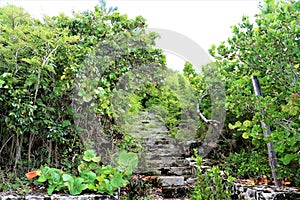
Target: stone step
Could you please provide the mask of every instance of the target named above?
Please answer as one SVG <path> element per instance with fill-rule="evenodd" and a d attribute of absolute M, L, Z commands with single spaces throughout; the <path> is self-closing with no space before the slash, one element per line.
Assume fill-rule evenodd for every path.
<path fill-rule="evenodd" d="M 189 196 L 190 190 L 188 186 L 175 186 L 171 187 L 163 187 L 162 190 L 162 194 L 164 199 L 181 200 L 190 199 Z"/>
<path fill-rule="evenodd" d="M 169 167 L 169 162 L 164 161 L 160 159 L 158 160 L 151 160 L 147 161 L 146 166 L 146 168 L 155 169 L 159 169 L 167 167 Z"/>
<path fill-rule="evenodd" d="M 189 187 L 185 185 L 185 181 L 183 176 L 158 176 L 158 179 L 161 180 L 162 184 L 162 193 L 164 198 L 173 198 L 171 199 L 178 198 L 183 198 L 188 197 L 189 193 Z"/>
<path fill-rule="evenodd" d="M 179 186 L 183 186 L 185 184 L 184 179 L 184 177 L 182 176 L 159 176 L 158 179 L 161 180 L 163 188 L 164 187 Z"/>

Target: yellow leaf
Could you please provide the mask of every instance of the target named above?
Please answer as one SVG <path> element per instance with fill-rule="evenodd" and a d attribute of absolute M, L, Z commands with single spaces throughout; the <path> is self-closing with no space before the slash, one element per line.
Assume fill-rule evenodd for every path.
<path fill-rule="evenodd" d="M 248 139 L 249 137 L 247 133 L 248 132 L 246 132 L 242 134 L 242 136 L 244 139 Z"/>
<path fill-rule="evenodd" d="M 65 77 L 65 75 L 62 75 L 61 78 L 62 81 Z"/>
<path fill-rule="evenodd" d="M 250 127 L 251 125 L 251 121 L 247 120 L 246 119 L 243 123 L 244 126 L 246 127 Z"/>

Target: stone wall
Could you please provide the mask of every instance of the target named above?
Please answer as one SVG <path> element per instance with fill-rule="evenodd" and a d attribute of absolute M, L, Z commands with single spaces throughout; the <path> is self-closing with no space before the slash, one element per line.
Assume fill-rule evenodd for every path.
<path fill-rule="evenodd" d="M 50 196 L 49 195 L 41 194 L 37 194 L 33 195 L 29 194 L 25 195 L 7 194 L 3 193 L 4 194 L 0 194 L 0 200 L 118 200 L 119 198 L 117 194 L 113 196 L 107 195 L 91 194 L 74 196 L 70 195 L 59 195 L 55 194 Z"/>
<path fill-rule="evenodd" d="M 235 195 L 234 199 L 245 200 L 300 200 L 300 193 L 299 189 L 290 187 L 286 188 L 278 188 L 270 186 L 265 185 L 253 186 L 241 185 L 243 184 L 236 183 L 233 189 L 235 193 Z"/>

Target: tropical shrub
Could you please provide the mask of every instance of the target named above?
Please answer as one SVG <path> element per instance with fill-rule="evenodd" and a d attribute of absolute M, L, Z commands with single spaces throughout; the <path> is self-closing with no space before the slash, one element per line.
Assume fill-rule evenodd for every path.
<path fill-rule="evenodd" d="M 133 153 L 128 153 L 124 151 L 120 153 L 117 159 L 117 165 L 114 167 L 110 165 L 99 165 L 101 158 L 96 156 L 95 152 L 92 150 L 88 150 L 84 152 L 81 163 L 78 167 L 78 174 L 70 174 L 63 171 L 59 169 L 46 166 L 39 169 L 39 170 L 27 173 L 27 177 L 30 179 L 36 176 L 40 176 L 37 181 L 42 183 L 47 182 L 47 192 L 50 196 L 54 191 L 60 192 L 59 191 L 67 192 L 66 191 L 72 195 L 77 195 L 81 193 L 86 190 L 102 194 L 106 193 L 112 195 L 118 188 L 126 186 L 130 178 L 135 167 L 137 166 L 138 162 L 137 156 Z"/>
<path fill-rule="evenodd" d="M 193 187 L 191 194 L 191 198 L 197 200 L 217 200 L 221 199 L 228 200 L 232 199 L 233 192 L 232 188 L 234 183 L 233 184 L 234 178 L 230 176 L 229 176 L 225 180 L 221 175 L 220 168 L 217 166 L 213 166 L 212 169 L 205 170 L 201 168 L 201 165 L 203 160 L 198 154 L 196 150 L 194 150 L 194 155 L 191 159 L 196 162 L 196 173 L 197 181 Z"/>

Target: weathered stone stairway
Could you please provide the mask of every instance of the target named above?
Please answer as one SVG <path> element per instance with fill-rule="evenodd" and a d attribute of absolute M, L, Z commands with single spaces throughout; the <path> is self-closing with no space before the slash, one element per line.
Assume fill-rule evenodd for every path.
<path fill-rule="evenodd" d="M 178 141 L 169 136 L 169 132 L 162 122 L 156 118 L 155 114 L 146 112 L 141 112 L 128 129 L 129 133 L 140 139 L 144 148 L 144 152 L 139 155 L 139 165 L 135 172 L 141 174 L 156 176 L 162 181 L 163 191 L 164 198 L 173 198 L 186 197 L 188 190 L 188 184 L 187 179 L 192 176 L 193 171 L 189 159 L 192 156 L 193 148 L 200 144 L 195 141 Z"/>
<path fill-rule="evenodd" d="M 182 198 L 186 196 L 188 192 L 190 184 L 195 181 L 193 169 L 195 163 L 189 161 L 193 153 L 193 149 L 201 146 L 201 142 L 197 141 L 177 141 L 170 136 L 168 131 L 161 121 L 158 120 L 153 113 L 142 112 L 134 122 L 133 126 L 131 126 L 130 133 L 139 138 L 144 143 L 145 152 L 140 155 L 140 163 L 136 171 L 136 173 L 156 176 L 163 181 L 163 198 Z M 236 183 L 233 189 L 235 195 L 233 199 L 240 200 L 300 200 L 300 191 L 295 188 L 278 189 L 268 186 L 249 186 Z M 209 169 L 211 166 L 210 162 L 204 159 L 203 166 L 200 166 L 204 169 Z"/>
<path fill-rule="evenodd" d="M 189 190 L 189 186 L 195 181 L 193 168 L 195 163 L 191 162 L 190 159 L 193 153 L 193 149 L 200 146 L 202 142 L 196 141 L 178 141 L 169 136 L 169 132 L 162 122 L 153 113 L 141 112 L 140 114 L 133 117 L 133 119 L 129 125 L 125 127 L 129 133 L 140 139 L 145 151 L 139 153 L 139 165 L 136 170 L 135 173 L 154 176 L 158 177 L 162 182 L 162 191 L 163 197 L 155 198 L 155 200 L 160 200 L 164 198 L 173 199 L 183 199 L 186 197 Z M 241 200 L 300 200 L 300 191 L 296 188 L 288 188 L 280 189 L 269 186 L 249 186 L 236 183 L 233 189 L 235 193 L 235 197 L 232 199 Z M 18 200 L 22 199 L 51 200 L 61 199 L 82 200 L 90 199 L 94 200 L 98 199 L 105 200 L 117 200 L 121 198 L 117 192 L 114 196 L 87 194 L 87 195 L 72 196 L 68 195 L 55 195 L 49 196 L 44 194 L 38 195 L 32 195 L 28 194 L 23 196 L 10 194 L 1 196 L 0 192 L 0 200 Z M 207 160 L 204 159 L 201 167 L 204 169 L 209 169 L 212 164 Z"/>

